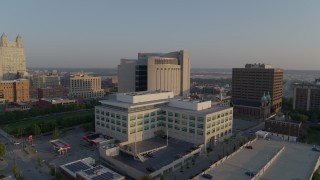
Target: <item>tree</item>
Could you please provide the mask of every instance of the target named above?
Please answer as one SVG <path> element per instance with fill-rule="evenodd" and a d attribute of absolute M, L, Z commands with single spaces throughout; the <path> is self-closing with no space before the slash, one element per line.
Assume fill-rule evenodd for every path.
<path fill-rule="evenodd" d="M 33 127 L 32 131 L 33 129 L 33 133 L 36 137 L 37 136 L 41 133 L 41 129 L 36 123 L 35 125 L 34 123 Z"/>
<path fill-rule="evenodd" d="M 19 171 L 19 172 L 16 177 L 17 179 L 18 180 L 24 180 L 25 179 L 23 175 L 22 171 Z"/>
<path fill-rule="evenodd" d="M 18 166 L 16 162 L 14 162 L 12 169 L 13 174 L 17 177 L 20 171 Z"/>
<path fill-rule="evenodd" d="M 1 158 L 5 156 L 6 152 L 6 146 L 4 144 L 0 143 L 0 156 Z"/>
<path fill-rule="evenodd" d="M 59 135 L 59 131 L 57 127 L 56 126 L 53 130 L 52 134 L 53 138 L 57 138 Z"/>

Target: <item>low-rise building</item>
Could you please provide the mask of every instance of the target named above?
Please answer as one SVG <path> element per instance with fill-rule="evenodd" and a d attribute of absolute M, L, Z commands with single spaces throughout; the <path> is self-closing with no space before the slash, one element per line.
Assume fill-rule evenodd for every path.
<path fill-rule="evenodd" d="M 284 115 L 278 114 L 273 118 L 265 120 L 265 129 L 269 132 L 284 135 L 296 137 L 299 137 L 300 131 L 301 133 L 302 123 L 298 121 L 290 120 L 286 119 Z"/>
<path fill-rule="evenodd" d="M 73 105 L 78 105 L 78 101 L 76 99 L 60 98 L 41 98 L 43 99 L 39 100 L 38 105 L 41 108 L 47 108 L 53 105 L 60 105 L 64 106 Z"/>
<path fill-rule="evenodd" d="M 94 159 L 90 157 L 82 159 L 72 162 L 68 163 L 64 165 L 60 166 L 60 170 L 64 176 L 68 179 L 79 180 L 95 180 L 102 179 L 123 180 L 126 178 L 125 177 L 115 172 L 104 166 L 100 165 L 96 165 Z"/>
<path fill-rule="evenodd" d="M 68 95 L 68 93 L 67 89 L 61 86 L 56 86 L 52 87 L 48 87 L 42 88 L 38 88 L 38 97 L 39 99 L 46 98 L 47 98 L 64 97 Z"/>

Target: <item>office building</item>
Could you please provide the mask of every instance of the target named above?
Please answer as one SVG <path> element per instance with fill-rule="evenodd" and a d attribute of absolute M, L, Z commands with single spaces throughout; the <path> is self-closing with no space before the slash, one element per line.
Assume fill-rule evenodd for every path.
<path fill-rule="evenodd" d="M 68 95 L 68 93 L 67 89 L 61 86 L 54 86 L 54 87 L 38 88 L 37 90 L 38 94 L 38 98 L 40 99 L 45 98 L 51 98 L 60 97 L 64 97 Z"/>
<path fill-rule="evenodd" d="M 60 76 L 56 75 L 33 75 L 31 79 L 31 84 L 32 88 L 41 88 L 52 87 L 59 86 L 61 85 L 60 80 Z"/>
<path fill-rule="evenodd" d="M 306 83 L 295 85 L 294 89 L 293 104 L 293 109 L 296 110 L 315 111 L 319 111 L 320 109 L 320 79 L 316 79 L 315 83 L 309 84 L 311 83 Z"/>
<path fill-rule="evenodd" d="M 122 59 L 120 64 L 118 67 L 118 92 L 122 93 L 126 92 L 147 91 L 153 91 L 157 90 L 166 91 L 172 91 L 176 97 L 176 95 L 185 96 L 189 95 L 190 87 L 190 63 L 188 51 L 183 50 L 165 54 L 163 53 L 138 53 L 138 60 L 126 59 Z"/>
<path fill-rule="evenodd" d="M 16 102 L 28 102 L 30 101 L 29 88 L 29 80 L 25 79 L 16 79 L 18 80 L 6 81 L 0 81 L 0 97 L 5 99 L 7 103 Z"/>
<path fill-rule="evenodd" d="M 3 80 L 12 80 L 23 77 L 27 75 L 26 66 L 26 59 L 25 50 L 23 46 L 22 37 L 19 35 L 17 36 L 15 41 L 14 42 L 10 42 L 5 34 L 3 33 L 0 40 L 0 81 Z"/>
<path fill-rule="evenodd" d="M 81 74 L 77 74 L 71 75 L 69 77 L 68 83 L 69 81 L 69 96 L 72 97 L 81 97 L 85 99 L 92 98 L 100 98 L 104 96 L 104 91 L 101 87 L 101 77 L 91 75 L 82 73 Z"/>
<path fill-rule="evenodd" d="M 174 92 L 160 92 L 156 91 L 152 92 L 148 92 L 118 93 L 114 99 L 99 101 L 103 104 L 95 107 L 95 114 L 96 132 L 108 135 L 121 141 L 130 143 L 137 141 L 143 141 L 154 137 L 162 133 L 167 134 L 171 137 L 196 144 L 205 144 L 205 146 L 213 144 L 226 138 L 231 136 L 232 132 L 233 112 L 233 107 L 211 106 L 211 101 L 205 101 L 186 99 L 174 99 Z"/>
<path fill-rule="evenodd" d="M 246 64 L 244 68 L 232 68 L 232 102 L 234 107 L 234 111 L 235 115 L 246 116 L 258 118 L 264 118 L 268 116 L 270 112 L 280 112 L 282 105 L 283 83 L 283 69 L 276 68 L 272 68 L 271 65 L 263 64 Z"/>

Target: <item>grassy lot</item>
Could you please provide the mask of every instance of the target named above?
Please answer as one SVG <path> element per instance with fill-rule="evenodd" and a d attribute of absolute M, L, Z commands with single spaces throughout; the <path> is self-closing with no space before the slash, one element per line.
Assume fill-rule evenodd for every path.
<path fill-rule="evenodd" d="M 87 117 L 93 116 L 94 114 L 93 110 L 89 111 L 73 112 L 68 112 L 58 115 L 51 115 L 44 117 L 29 118 L 25 120 L 14 123 L 12 123 L 5 125 L 1 125 L 0 127 L 9 133 L 14 135 L 18 130 L 19 129 L 26 129 L 26 131 L 30 131 L 32 126 L 35 124 L 38 124 L 40 128 L 41 127 L 43 133 L 51 129 L 47 127 L 46 128 L 42 126 L 57 126 L 60 128 L 73 126 L 71 125 L 78 125 L 86 122 L 83 121 L 89 121 L 87 120 L 83 120 Z M 79 120 L 79 123 L 77 123 L 77 120 Z"/>

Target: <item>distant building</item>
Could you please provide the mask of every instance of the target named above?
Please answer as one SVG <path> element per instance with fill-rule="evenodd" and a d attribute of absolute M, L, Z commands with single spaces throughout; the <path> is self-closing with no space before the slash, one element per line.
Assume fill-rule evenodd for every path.
<path fill-rule="evenodd" d="M 118 93 L 114 99 L 100 101 L 103 105 L 95 107 L 95 114 L 96 132 L 117 138 L 121 141 L 128 142 L 141 141 L 152 138 L 163 131 L 164 135 L 168 131 L 170 137 L 197 144 L 205 144 L 205 146 L 232 136 L 233 107 L 211 106 L 211 101 L 206 101 L 186 99 L 173 99 L 173 92 L 138 92 L 136 93 Z"/>
<path fill-rule="evenodd" d="M 54 86 L 54 87 L 38 88 L 38 97 L 39 99 L 46 98 L 47 98 L 64 97 L 68 95 L 68 93 L 67 89 L 61 86 Z"/>
<path fill-rule="evenodd" d="M 32 88 L 41 88 L 52 87 L 59 86 L 61 85 L 60 80 L 60 76 L 56 75 L 33 75 L 31 79 L 31 84 Z"/>
<path fill-rule="evenodd" d="M 3 33 L 0 40 L 0 81 L 3 80 L 12 80 L 20 78 L 27 75 L 26 64 L 26 59 L 25 50 L 23 46 L 22 38 L 19 34 L 14 42 L 10 42 L 5 34 Z"/>
<path fill-rule="evenodd" d="M 153 91 L 157 90 L 166 91 L 173 91 L 175 95 L 185 96 L 189 94 L 190 90 L 190 64 L 189 55 L 187 51 L 182 50 L 182 51 L 173 52 L 165 54 L 161 53 L 138 53 L 138 60 L 122 59 L 121 63 L 118 67 L 118 92 L 122 93 L 125 92 L 148 91 Z"/>
<path fill-rule="evenodd" d="M 77 100 L 76 99 L 60 98 L 43 98 L 39 100 L 38 105 L 41 108 L 47 108 L 53 105 L 59 105 L 66 106 L 73 105 L 77 105 L 79 104 Z"/>
<path fill-rule="evenodd" d="M 280 113 L 281 114 L 277 114 L 274 118 L 265 120 L 265 129 L 269 132 L 275 133 L 278 134 L 290 136 L 299 137 L 300 131 L 301 133 L 302 123 L 298 121 L 295 121 L 286 119 L 286 117 Z"/>
<path fill-rule="evenodd" d="M 104 91 L 101 87 L 101 77 L 91 75 L 87 74 L 74 74 L 76 75 L 71 75 L 67 78 L 69 78 L 68 83 L 69 81 L 69 96 L 72 97 L 81 97 L 85 99 L 92 98 L 100 98 L 104 96 Z"/>
<path fill-rule="evenodd" d="M 82 159 L 72 162 L 68 163 L 59 167 L 60 170 L 65 177 L 66 179 L 75 180 L 102 180 L 106 179 L 113 180 L 123 180 L 126 178 L 125 177 L 117 173 L 102 165 L 96 165 L 94 159 L 90 157 Z"/>
<path fill-rule="evenodd" d="M 293 105 L 293 109 L 296 110 L 316 111 L 319 111 L 320 109 L 320 80 L 318 79 L 317 79 L 314 84 L 304 84 L 306 83 L 296 85 L 294 88 Z"/>
<path fill-rule="evenodd" d="M 235 115 L 243 115 L 258 118 L 265 118 L 270 112 L 268 112 L 269 104 L 270 102 L 270 111 L 273 112 L 279 112 L 282 107 L 283 81 L 283 69 L 273 68 L 269 65 L 265 64 L 246 64 L 244 68 L 232 68 L 232 102 L 234 107 L 234 111 Z"/>
<path fill-rule="evenodd" d="M 8 103 L 15 102 L 28 102 L 30 101 L 29 88 L 29 80 L 25 79 L 16 79 L 18 80 L 6 81 L 0 81 L 0 98 L 4 98 Z"/>

